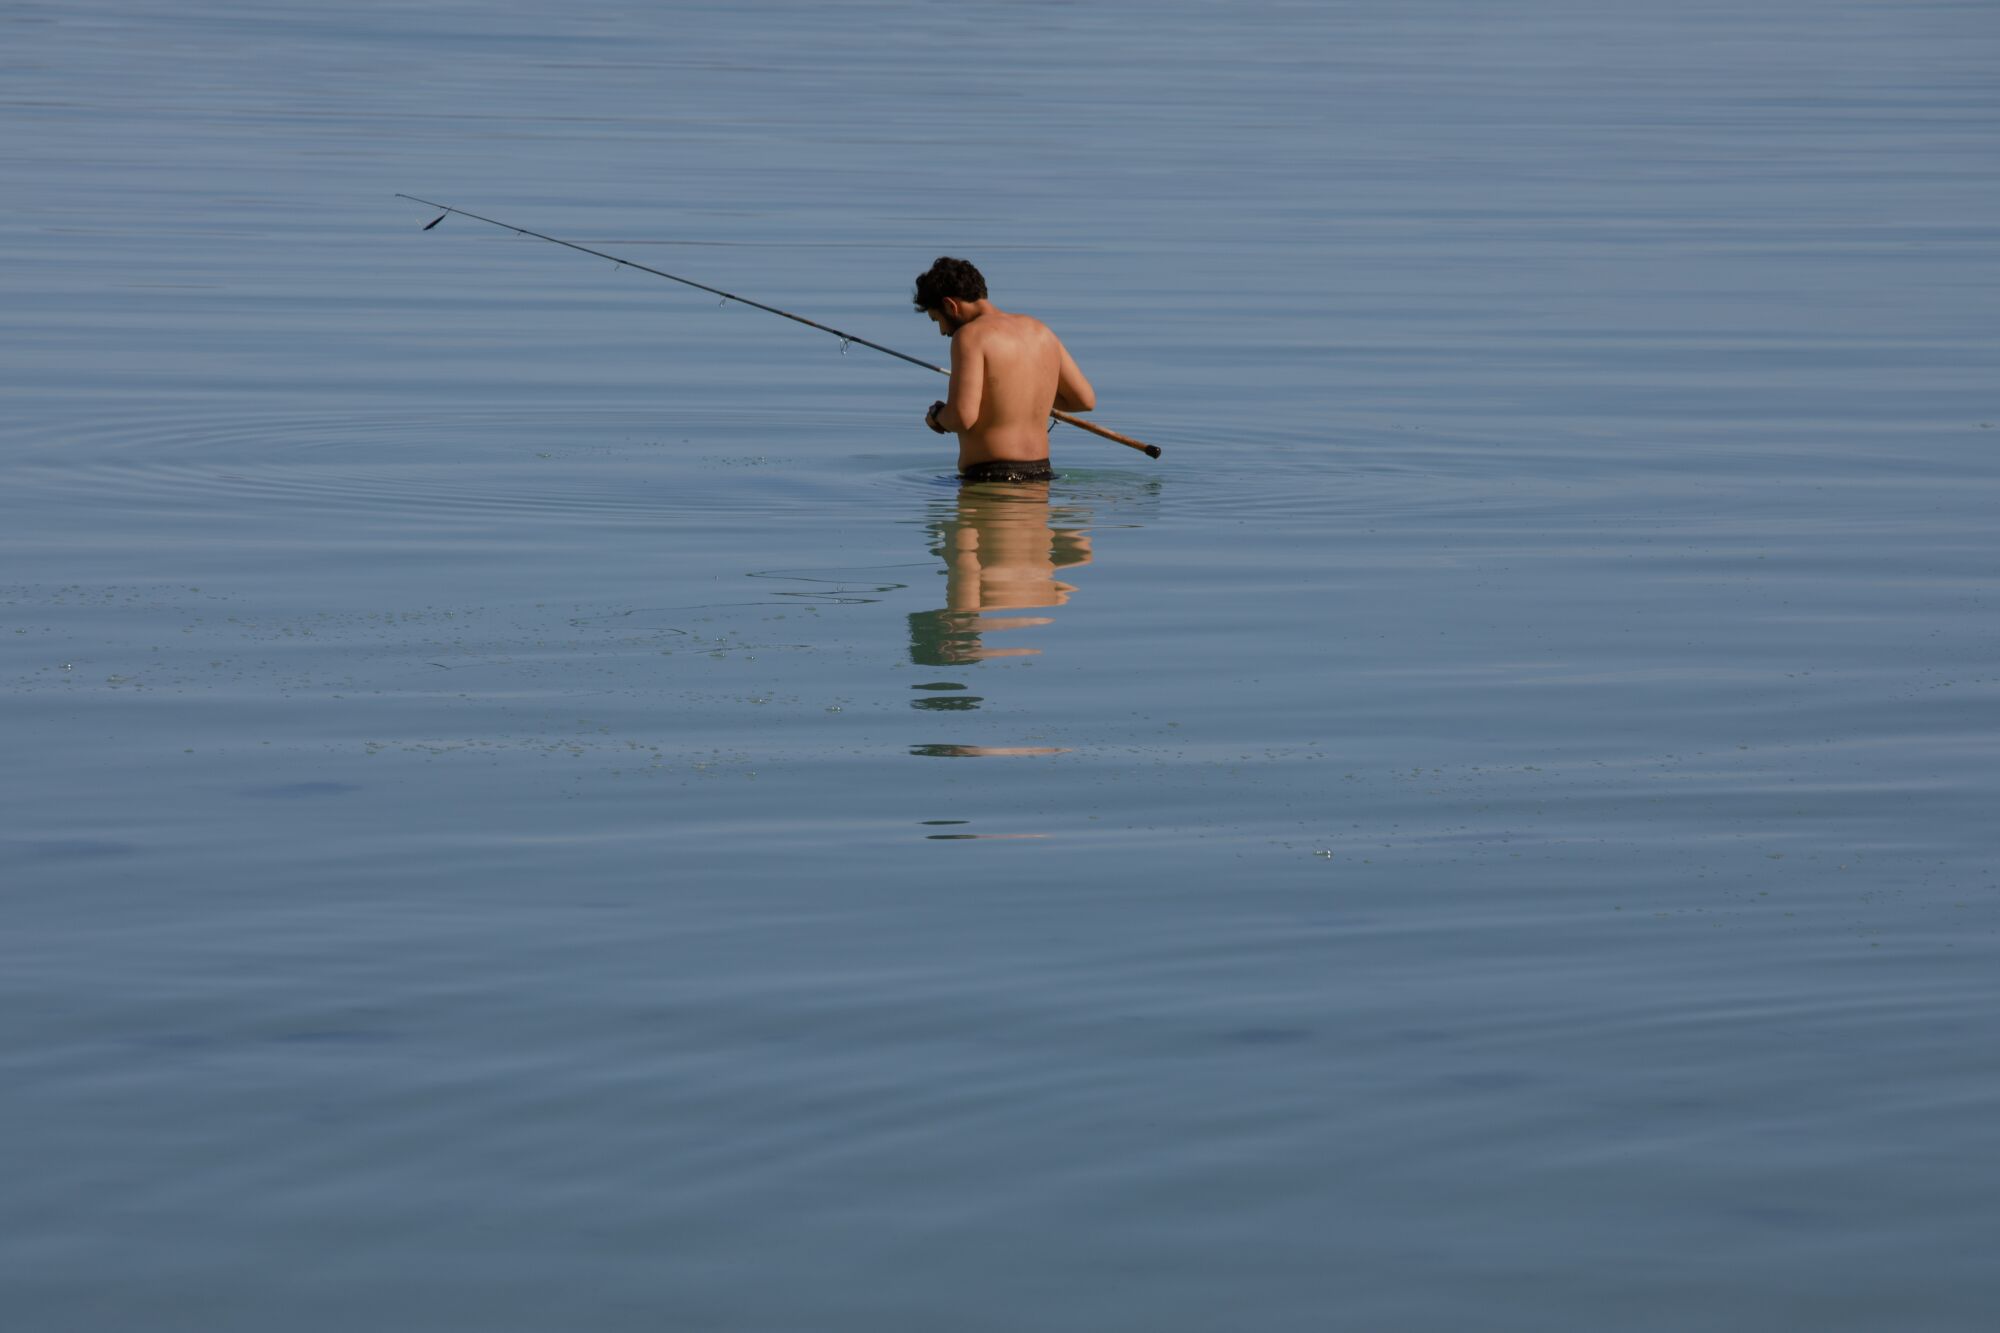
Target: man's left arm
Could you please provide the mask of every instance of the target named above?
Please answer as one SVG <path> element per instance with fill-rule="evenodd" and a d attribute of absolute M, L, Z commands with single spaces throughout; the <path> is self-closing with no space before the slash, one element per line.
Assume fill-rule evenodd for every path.
<path fill-rule="evenodd" d="M 1087 412 L 1093 410 L 1096 404 L 1094 389 L 1078 367 L 1066 347 L 1057 339 L 1060 365 L 1055 405 L 1058 409 L 1071 412 Z"/>

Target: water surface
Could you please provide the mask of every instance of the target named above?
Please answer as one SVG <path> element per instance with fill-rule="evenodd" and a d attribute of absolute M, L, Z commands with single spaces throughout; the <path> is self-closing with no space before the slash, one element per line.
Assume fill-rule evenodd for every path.
<path fill-rule="evenodd" d="M 1981 1329 L 2000 1293 L 1980 1243 L 1996 1223 L 1995 538 L 1996 22 L 1981 5 L 888 6 L 178 5 L 0 6 L 6 380 L 0 424 L 0 961 L 0 1309 L 21 1328 L 545 1328 Z M 922 416 L 935 376 L 652 277 L 396 200 L 406 190 L 754 296 L 930 359 L 944 350 L 906 303 L 911 278 L 941 252 L 979 261 L 1000 303 L 1048 318 L 1097 384 L 1105 423 L 1164 445 L 1162 461 L 1059 430 L 1054 485 L 959 489 Z"/>

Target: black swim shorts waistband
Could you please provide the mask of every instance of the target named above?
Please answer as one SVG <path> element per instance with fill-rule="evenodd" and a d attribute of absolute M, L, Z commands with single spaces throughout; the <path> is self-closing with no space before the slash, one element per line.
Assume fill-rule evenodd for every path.
<path fill-rule="evenodd" d="M 962 482 L 971 483 L 1048 481 L 1056 478 L 1047 459 L 1034 460 L 988 460 L 969 465 L 961 469 L 959 475 Z"/>

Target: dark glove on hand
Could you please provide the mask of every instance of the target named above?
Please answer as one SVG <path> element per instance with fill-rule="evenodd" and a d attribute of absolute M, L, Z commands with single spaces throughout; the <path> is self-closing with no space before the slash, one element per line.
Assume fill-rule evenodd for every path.
<path fill-rule="evenodd" d="M 949 432 L 937 422 L 937 416 L 947 405 L 942 399 L 933 403 L 927 411 L 924 418 L 925 422 L 934 433 L 943 434 Z"/>

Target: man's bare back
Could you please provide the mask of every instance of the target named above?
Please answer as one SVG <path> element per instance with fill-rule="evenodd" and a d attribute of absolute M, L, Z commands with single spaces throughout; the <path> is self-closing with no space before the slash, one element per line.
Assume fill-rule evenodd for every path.
<path fill-rule="evenodd" d="M 1041 462 L 1049 458 L 1048 424 L 1052 407 L 1071 412 L 1090 411 L 1095 405 L 1094 391 L 1056 335 L 1038 319 L 1001 310 L 984 297 L 984 282 L 966 261 L 942 260 L 918 284 L 919 304 L 951 343 L 951 378 L 947 399 L 925 416 L 933 430 L 958 434 L 958 463 L 961 470 L 986 461 Z M 926 293 L 925 282 L 948 264 L 961 265 L 971 278 L 950 274 L 960 291 L 977 293 L 976 297 Z"/>

